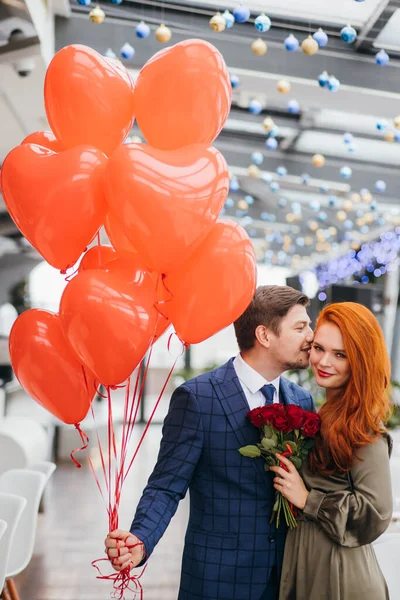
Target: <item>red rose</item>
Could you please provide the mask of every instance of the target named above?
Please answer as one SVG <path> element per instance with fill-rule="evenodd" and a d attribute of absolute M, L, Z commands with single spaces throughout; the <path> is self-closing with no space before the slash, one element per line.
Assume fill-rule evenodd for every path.
<path fill-rule="evenodd" d="M 307 411 L 305 421 L 302 430 L 304 436 L 309 437 L 314 437 L 318 432 L 320 428 L 320 422 L 321 420 L 318 414 Z"/>
<path fill-rule="evenodd" d="M 300 429 L 303 425 L 305 421 L 306 416 L 306 412 L 300 407 L 296 405 L 291 405 L 286 406 L 286 412 L 288 424 L 291 430 Z"/>
<path fill-rule="evenodd" d="M 264 406 L 256 408 L 247 413 L 247 416 L 255 427 L 261 428 L 269 422 L 271 423 L 274 415 L 279 410 L 280 404 L 269 404 Z"/>
<path fill-rule="evenodd" d="M 274 429 L 278 431 L 288 432 L 291 428 L 289 426 L 285 408 L 283 405 L 275 404 L 276 408 L 271 418 L 271 423 Z"/>

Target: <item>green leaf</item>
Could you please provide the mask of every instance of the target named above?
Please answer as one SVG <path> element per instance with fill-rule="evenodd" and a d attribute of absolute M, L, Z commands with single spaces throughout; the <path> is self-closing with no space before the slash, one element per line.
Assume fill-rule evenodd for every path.
<path fill-rule="evenodd" d="M 253 458 L 261 456 L 261 452 L 259 448 L 257 446 L 251 445 L 247 445 L 247 446 L 239 448 L 239 452 L 244 456 Z"/>
<path fill-rule="evenodd" d="M 300 470 L 303 461 L 299 457 L 295 456 L 290 456 L 289 459 L 296 468 L 298 470 Z"/>
<path fill-rule="evenodd" d="M 308 449 L 306 450 L 311 450 L 315 445 L 315 440 L 312 438 L 308 438 L 304 441 L 303 446 L 303 448 Z"/>
<path fill-rule="evenodd" d="M 262 447 L 267 450 L 274 448 L 275 444 L 273 439 L 266 437 L 264 437 L 261 442 Z"/>
<path fill-rule="evenodd" d="M 272 438 L 273 437 L 275 433 L 274 430 L 271 425 L 266 425 L 263 427 L 264 435 L 264 436 L 268 438 Z"/>

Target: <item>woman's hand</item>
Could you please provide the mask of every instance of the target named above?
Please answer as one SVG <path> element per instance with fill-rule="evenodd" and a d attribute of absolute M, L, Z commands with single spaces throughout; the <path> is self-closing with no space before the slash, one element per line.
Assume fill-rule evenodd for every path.
<path fill-rule="evenodd" d="M 296 507 L 303 510 L 309 493 L 299 473 L 291 461 L 279 454 L 276 454 L 277 459 L 287 467 L 288 471 L 279 466 L 271 466 L 270 470 L 277 474 L 278 476 L 274 478 L 274 488 L 278 491 L 291 503 Z"/>

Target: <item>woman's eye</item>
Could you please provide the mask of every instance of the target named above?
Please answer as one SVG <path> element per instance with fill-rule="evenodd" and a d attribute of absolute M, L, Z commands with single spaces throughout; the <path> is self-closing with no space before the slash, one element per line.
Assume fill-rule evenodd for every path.
<path fill-rule="evenodd" d="M 346 359 L 346 356 L 344 354 L 338 353 L 337 352 L 337 357 L 341 358 L 342 359 Z"/>

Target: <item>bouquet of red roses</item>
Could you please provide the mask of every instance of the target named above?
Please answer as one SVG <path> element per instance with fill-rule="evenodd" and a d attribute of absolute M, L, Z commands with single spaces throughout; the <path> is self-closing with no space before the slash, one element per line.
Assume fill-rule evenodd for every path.
<path fill-rule="evenodd" d="M 253 409 L 247 415 L 253 425 L 260 429 L 261 439 L 260 443 L 239 448 L 239 452 L 244 456 L 253 458 L 263 457 L 266 462 L 264 470 L 269 470 L 270 466 L 280 466 L 286 470 L 285 466 L 276 457 L 277 453 L 287 457 L 299 471 L 304 461 L 315 444 L 314 438 L 320 428 L 320 418 L 317 413 L 306 411 L 296 405 L 284 405 L 276 403 Z M 284 513 L 286 523 L 291 529 L 297 526 L 296 518 L 297 514 L 295 507 L 278 491 L 276 491 L 271 523 L 275 520 L 278 528 L 282 509 Z"/>

